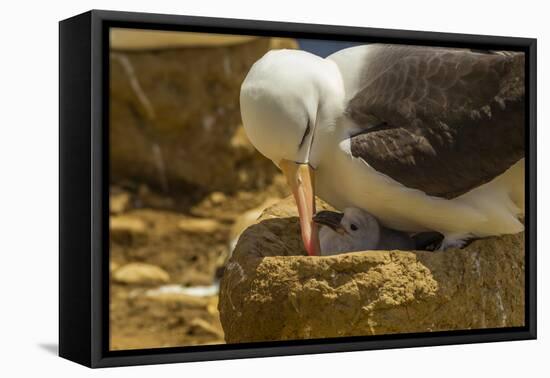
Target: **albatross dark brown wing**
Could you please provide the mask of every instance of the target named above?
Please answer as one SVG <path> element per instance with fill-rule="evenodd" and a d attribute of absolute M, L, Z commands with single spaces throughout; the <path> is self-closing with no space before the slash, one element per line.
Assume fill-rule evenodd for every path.
<path fill-rule="evenodd" d="M 430 195 L 453 198 L 489 181 L 502 173 L 524 156 L 525 111 L 524 100 L 524 53 L 482 52 L 463 49 L 448 49 L 432 47 L 389 45 L 377 45 L 371 47 L 363 75 L 361 88 L 348 104 L 345 114 L 364 130 L 351 138 L 351 151 L 354 156 L 362 158 L 374 168 L 408 187 L 421 190 Z"/>

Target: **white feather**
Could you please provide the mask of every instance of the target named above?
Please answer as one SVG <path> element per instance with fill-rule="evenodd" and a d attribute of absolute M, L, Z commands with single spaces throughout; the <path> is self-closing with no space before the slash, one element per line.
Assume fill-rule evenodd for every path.
<path fill-rule="evenodd" d="M 317 195 L 338 209 L 349 207 L 358 207 L 371 213 L 385 225 L 394 229 L 413 232 L 433 230 L 443 233 L 451 243 L 466 237 L 496 235 L 520 232 L 524 227 L 518 219 L 524 208 L 524 161 L 520 161 L 501 175 L 490 182 L 454 199 L 447 199 L 430 196 L 419 190 L 408 188 L 386 175 L 375 170 L 364 160 L 353 157 L 350 151 L 350 135 L 359 128 L 344 114 L 345 104 L 358 90 L 359 77 L 368 67 L 369 45 L 343 50 L 325 59 L 303 52 L 284 50 L 269 53 L 252 67 L 241 89 L 241 112 L 245 129 L 255 147 L 277 165 L 282 159 L 308 163 L 315 169 Z M 306 135 L 304 146 L 299 145 L 308 124 L 312 119 L 315 123 L 315 130 Z"/>

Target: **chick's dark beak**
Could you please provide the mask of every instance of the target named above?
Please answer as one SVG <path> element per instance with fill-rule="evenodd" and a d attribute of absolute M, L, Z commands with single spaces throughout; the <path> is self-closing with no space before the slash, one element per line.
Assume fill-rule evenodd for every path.
<path fill-rule="evenodd" d="M 344 214 L 336 212 L 324 210 L 317 213 L 314 215 L 313 220 L 315 223 L 329 227 L 334 231 L 341 234 L 347 233 L 345 229 L 341 223 Z"/>

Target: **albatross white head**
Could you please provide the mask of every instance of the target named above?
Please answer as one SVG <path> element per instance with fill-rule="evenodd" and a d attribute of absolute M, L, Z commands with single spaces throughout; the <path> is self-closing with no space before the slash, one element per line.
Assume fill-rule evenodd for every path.
<path fill-rule="evenodd" d="M 315 209 L 314 172 L 324 157 L 331 159 L 323 153 L 332 134 L 339 118 L 343 112 L 344 96 L 344 89 L 339 70 L 335 63 L 300 50 L 274 50 L 266 54 L 252 66 L 242 85 L 240 98 L 241 114 L 245 130 L 249 138 L 258 151 L 271 160 L 283 171 L 296 201 L 299 215 L 303 241 L 309 255 L 320 255 L 317 226 L 312 220 Z"/>

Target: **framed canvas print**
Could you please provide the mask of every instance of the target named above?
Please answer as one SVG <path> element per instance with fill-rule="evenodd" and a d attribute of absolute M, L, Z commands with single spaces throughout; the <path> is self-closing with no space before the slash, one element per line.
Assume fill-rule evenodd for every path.
<path fill-rule="evenodd" d="M 91 11 L 60 22 L 60 356 L 91 367 L 144 364 L 528 339 L 536 338 L 536 152 L 536 40 L 532 39 L 102 11 Z"/>

